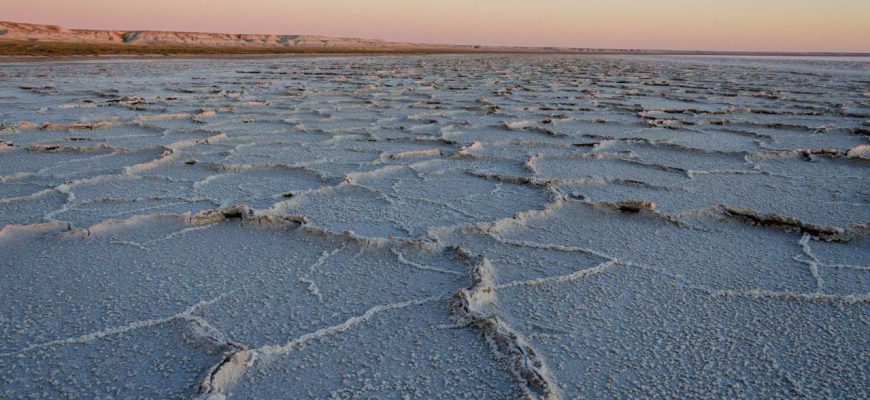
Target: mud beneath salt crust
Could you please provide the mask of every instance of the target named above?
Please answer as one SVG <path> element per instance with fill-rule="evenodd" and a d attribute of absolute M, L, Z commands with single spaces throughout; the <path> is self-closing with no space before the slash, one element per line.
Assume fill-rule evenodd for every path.
<path fill-rule="evenodd" d="M 870 233 L 870 65 L 867 61 L 726 59 L 721 58 L 437 56 L 406 57 L 3 64 L 0 70 L 0 303 L 0 398 L 42 397 L 117 398 L 466 398 L 699 397 L 860 398 L 870 391 Z"/>

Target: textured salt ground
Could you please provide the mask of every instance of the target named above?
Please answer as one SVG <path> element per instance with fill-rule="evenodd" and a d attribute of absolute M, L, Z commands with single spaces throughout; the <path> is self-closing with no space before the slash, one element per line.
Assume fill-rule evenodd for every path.
<path fill-rule="evenodd" d="M 549 364 L 565 398 L 603 397 L 671 397 L 675 396 L 715 398 L 755 397 L 761 398 L 852 397 L 864 391 L 869 372 L 864 357 L 868 342 L 860 332 L 866 328 L 867 308 L 780 299 L 713 297 L 650 271 L 620 267 L 582 281 L 564 284 L 510 288 L 497 291 L 505 319 L 527 338 L 537 350 L 547 355 Z"/>
<path fill-rule="evenodd" d="M 474 398 L 685 397 L 862 398 L 870 378 L 865 355 L 870 276 L 868 151 L 870 123 L 866 61 L 632 57 L 433 56 L 404 57 L 3 64 L 0 73 L 0 266 L 3 270 L 0 328 L 0 398 L 41 397 L 187 398 Z"/>
<path fill-rule="evenodd" d="M 626 169 L 617 177 L 629 180 L 608 184 L 577 185 L 569 180 L 564 191 L 587 200 L 616 202 L 639 198 L 655 202 L 662 211 L 677 213 L 707 208 L 720 204 L 749 208 L 768 214 L 782 214 L 798 218 L 805 222 L 846 228 L 854 224 L 865 224 L 870 218 L 870 179 L 865 171 L 870 164 L 865 160 L 845 160 L 819 156 L 810 160 L 798 155 L 789 155 L 783 158 L 748 160 L 746 164 L 736 162 L 735 169 L 707 171 L 703 170 L 648 170 L 620 161 L 618 165 Z M 550 169 L 570 169 L 574 160 L 553 160 Z M 692 163 L 693 155 L 687 154 L 679 163 Z M 707 160 L 728 168 L 728 163 L 714 160 Z M 670 160 L 663 160 L 661 165 L 668 165 Z M 608 177 L 607 183 L 612 182 L 615 177 Z"/>
<path fill-rule="evenodd" d="M 484 340 L 473 331 L 449 328 L 451 317 L 442 303 L 431 303 L 386 312 L 369 320 L 345 334 L 325 337 L 313 341 L 297 351 L 276 357 L 257 369 L 248 373 L 229 393 L 231 398 L 262 398 L 286 391 L 291 386 L 295 396 L 309 398 L 328 398 L 395 397 L 399 394 L 414 398 L 477 398 L 511 399 L 523 395 L 516 388 L 509 374 L 493 358 Z M 360 351 L 347 352 L 351 348 L 365 349 Z M 333 382 L 329 385 L 323 385 L 324 381 Z"/>

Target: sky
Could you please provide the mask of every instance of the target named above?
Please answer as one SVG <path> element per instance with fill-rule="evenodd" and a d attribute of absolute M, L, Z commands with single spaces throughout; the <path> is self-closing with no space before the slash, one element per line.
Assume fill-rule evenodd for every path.
<path fill-rule="evenodd" d="M 236 33 L 312 34 L 428 43 L 693 50 L 808 51 L 870 52 L 870 0 L 302 0 L 0 0 L 0 20 L 63 25 L 69 28 L 196 31 Z"/>

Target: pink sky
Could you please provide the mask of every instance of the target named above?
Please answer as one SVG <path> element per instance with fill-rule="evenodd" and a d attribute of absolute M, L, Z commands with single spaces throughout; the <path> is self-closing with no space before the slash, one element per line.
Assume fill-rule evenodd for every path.
<path fill-rule="evenodd" d="M 135 1 L 113 0 L 0 0 L 0 20 L 57 24 L 72 28 L 199 31 L 241 33 L 312 34 L 435 43 L 661 49 L 823 51 L 870 52 L 870 0 L 433 0 L 147 0 Z"/>

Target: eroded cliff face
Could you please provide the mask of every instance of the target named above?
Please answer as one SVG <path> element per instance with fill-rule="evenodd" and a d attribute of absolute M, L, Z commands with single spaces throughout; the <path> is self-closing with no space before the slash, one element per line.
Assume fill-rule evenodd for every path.
<path fill-rule="evenodd" d="M 410 397 L 415 398 L 754 397 L 859 398 L 868 392 L 867 339 L 870 317 L 870 162 L 867 157 L 870 110 L 866 61 L 619 57 L 433 56 L 259 60 L 199 60 L 4 64 L 0 71 L 0 304 L 0 397 L 298 398 Z"/>
<path fill-rule="evenodd" d="M 391 49 L 400 50 L 452 49 L 457 50 L 471 50 L 479 47 L 473 46 L 428 44 L 393 42 L 370 39 L 328 37 L 313 35 L 239 34 L 223 33 L 156 31 L 141 30 L 137 31 L 70 29 L 55 25 L 45 25 L 0 21 L 0 41 L 52 42 L 56 43 L 136 45 L 231 47 L 320 48 L 383 50 Z"/>

